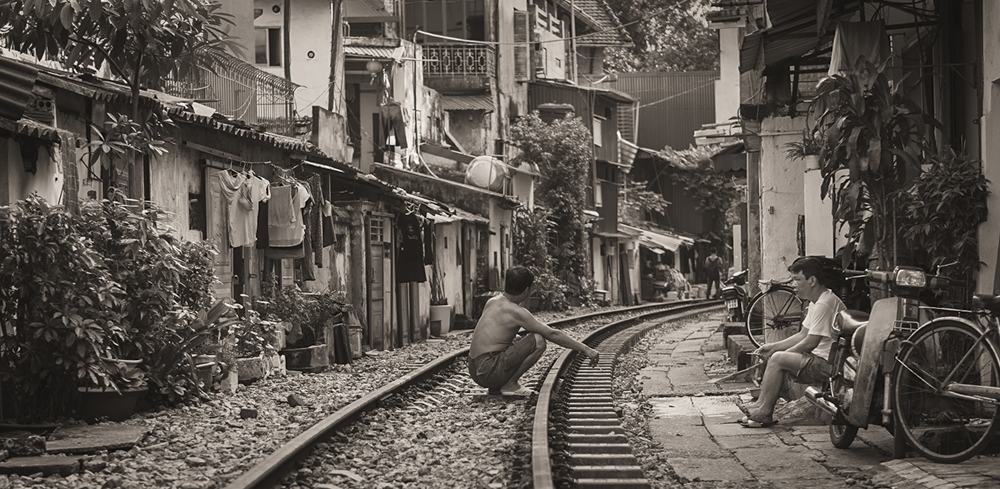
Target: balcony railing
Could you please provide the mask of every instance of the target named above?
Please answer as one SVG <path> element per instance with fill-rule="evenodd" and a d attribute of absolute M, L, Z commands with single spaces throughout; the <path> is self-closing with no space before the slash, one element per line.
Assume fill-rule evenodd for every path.
<path fill-rule="evenodd" d="M 215 109 L 220 113 L 244 121 L 259 130 L 294 137 L 294 91 L 297 85 L 285 79 L 262 70 L 250 64 L 230 56 L 217 56 L 214 72 L 203 68 L 182 79 L 171 78 L 165 81 L 163 90 L 173 95 L 191 99 Z"/>
<path fill-rule="evenodd" d="M 434 60 L 424 64 L 424 75 L 429 77 L 448 76 L 493 76 L 495 72 L 494 62 L 495 58 L 494 48 L 490 46 L 446 45 L 432 45 L 424 44 L 422 48 L 425 60 Z"/>

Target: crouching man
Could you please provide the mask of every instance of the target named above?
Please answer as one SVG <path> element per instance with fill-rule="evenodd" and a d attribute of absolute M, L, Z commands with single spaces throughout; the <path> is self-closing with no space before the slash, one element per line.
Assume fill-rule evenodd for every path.
<path fill-rule="evenodd" d="M 582 352 L 591 360 L 591 365 L 595 365 L 599 359 L 598 352 L 563 333 L 553 329 L 538 320 L 521 304 L 528 300 L 534 291 L 534 275 L 524 267 L 514 267 L 507 270 L 504 294 L 488 299 L 473 334 L 470 351 L 469 371 L 472 378 L 479 385 L 487 388 L 490 394 L 527 396 L 535 392 L 519 385 L 520 377 L 540 359 L 549 341 L 561 346 Z M 528 334 L 518 338 L 520 328 L 527 330 Z"/>

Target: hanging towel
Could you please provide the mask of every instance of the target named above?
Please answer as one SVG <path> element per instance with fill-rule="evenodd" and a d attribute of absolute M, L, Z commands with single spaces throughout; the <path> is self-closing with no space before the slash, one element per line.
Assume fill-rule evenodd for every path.
<path fill-rule="evenodd" d="M 268 209 L 269 247 L 288 247 L 300 245 L 305 236 L 305 227 L 302 216 L 302 210 L 311 197 L 305 186 L 298 184 L 294 186 L 272 186 Z"/>
<path fill-rule="evenodd" d="M 255 207 L 248 175 L 230 170 L 219 171 L 220 179 L 220 189 L 225 204 L 227 228 L 229 234 L 231 247 L 239 247 L 254 243 L 256 239 L 255 230 L 251 223 L 251 217 L 255 226 L 256 222 L 256 216 L 253 212 Z"/>
<path fill-rule="evenodd" d="M 313 197 L 313 204 L 309 212 L 309 224 L 311 228 L 310 236 L 311 240 L 311 249 L 314 255 L 314 262 L 317 267 L 323 267 L 323 243 L 322 208 L 323 196 L 320 176 L 315 174 L 308 178 L 309 189 Z"/>
<path fill-rule="evenodd" d="M 397 224 L 400 236 L 398 252 L 398 257 L 396 264 L 397 281 L 401 283 L 410 282 L 426 282 L 426 273 L 423 261 L 423 249 L 424 245 L 421 230 L 420 218 L 415 214 L 408 213 L 397 216 Z"/>

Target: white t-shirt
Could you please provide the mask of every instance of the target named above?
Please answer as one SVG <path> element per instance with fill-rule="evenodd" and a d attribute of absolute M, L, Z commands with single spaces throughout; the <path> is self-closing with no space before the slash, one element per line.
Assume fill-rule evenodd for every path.
<path fill-rule="evenodd" d="M 826 289 L 815 303 L 809 306 L 808 311 L 802 325 L 807 334 L 818 335 L 823 337 L 818 345 L 810 352 L 818 357 L 828 361 L 835 335 L 833 331 L 833 324 L 837 314 L 841 311 L 846 310 L 846 307 L 837 295 Z"/>

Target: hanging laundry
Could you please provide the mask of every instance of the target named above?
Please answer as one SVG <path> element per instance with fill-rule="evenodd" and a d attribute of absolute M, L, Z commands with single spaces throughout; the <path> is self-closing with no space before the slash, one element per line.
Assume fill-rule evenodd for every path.
<path fill-rule="evenodd" d="M 270 199 L 270 182 L 259 176 L 255 176 L 256 181 L 256 185 L 260 186 L 259 190 L 263 196 L 258 204 L 256 228 L 256 248 L 260 249 L 267 248 L 269 244 L 268 219 L 268 202 Z"/>
<path fill-rule="evenodd" d="M 433 221 L 428 220 L 424 225 L 423 233 L 424 239 L 424 265 L 435 265 L 435 260 L 434 244 L 435 240 L 435 225 Z"/>
<path fill-rule="evenodd" d="M 422 238 L 420 217 L 414 213 L 408 213 L 397 216 L 397 224 L 400 236 L 396 269 L 398 283 L 413 282 L 426 282 L 426 274 L 423 261 L 423 238 Z"/>
<path fill-rule="evenodd" d="M 230 239 L 230 247 L 239 247 L 253 245 L 256 240 L 256 229 L 258 205 L 264 194 L 259 185 L 254 183 L 250 175 L 230 170 L 220 171 L 220 189 L 226 208 L 226 218 Z"/>
<path fill-rule="evenodd" d="M 322 243 L 323 247 L 330 246 L 335 244 L 335 236 L 333 220 L 333 204 L 324 200 L 323 211 L 323 241 Z"/>
<path fill-rule="evenodd" d="M 268 208 L 268 221 L 269 247 L 290 247 L 300 245 L 305 236 L 305 226 L 302 211 L 311 197 L 309 192 L 304 185 L 297 183 L 293 185 L 271 186 L 271 197 Z"/>
<path fill-rule="evenodd" d="M 398 102 L 390 102 L 380 107 L 380 117 L 382 129 L 382 133 L 385 138 L 384 142 L 386 145 L 391 131 L 395 137 L 395 146 L 401 148 L 408 148 L 405 124 L 403 117 L 403 110 L 401 106 Z"/>
<path fill-rule="evenodd" d="M 323 196 L 320 176 L 314 174 L 307 179 L 310 192 L 313 196 L 313 204 L 308 213 L 310 230 L 309 234 L 311 241 L 311 248 L 314 255 L 314 262 L 317 267 L 323 267 L 323 243 L 322 208 Z"/>

